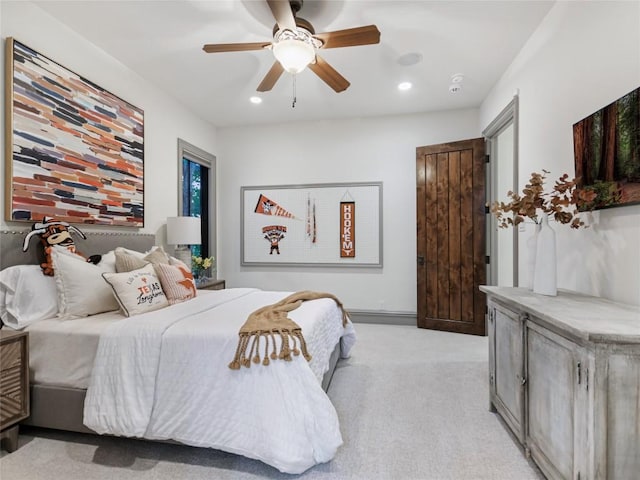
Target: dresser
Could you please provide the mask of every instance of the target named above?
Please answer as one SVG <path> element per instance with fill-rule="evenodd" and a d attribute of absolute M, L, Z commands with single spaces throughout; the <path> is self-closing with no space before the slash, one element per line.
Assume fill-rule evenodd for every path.
<path fill-rule="evenodd" d="M 482 286 L 481 290 L 487 294 L 488 314 L 490 407 L 503 418 L 506 425 L 547 478 L 569 480 L 630 480 L 640 478 L 640 307 L 620 304 L 599 298 L 567 291 L 559 291 L 556 297 L 537 295 L 526 289 Z"/>
<path fill-rule="evenodd" d="M 0 332 L 0 443 L 5 450 L 12 452 L 17 449 L 18 441 L 18 423 L 29 416 L 29 391 L 28 348 L 28 333 L 3 329 Z"/>
<path fill-rule="evenodd" d="M 225 289 L 225 280 L 211 279 L 197 284 L 197 289 L 204 290 L 220 290 Z"/>

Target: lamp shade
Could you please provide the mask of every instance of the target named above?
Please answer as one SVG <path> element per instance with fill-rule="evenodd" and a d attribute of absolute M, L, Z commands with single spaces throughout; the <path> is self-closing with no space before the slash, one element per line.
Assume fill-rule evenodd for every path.
<path fill-rule="evenodd" d="M 176 217 L 167 217 L 167 244 L 172 245 L 197 245 L 201 243 L 201 219 L 196 217 L 180 216 Z"/>
<path fill-rule="evenodd" d="M 287 72 L 294 74 L 301 72 L 315 57 L 315 49 L 311 44 L 297 39 L 284 39 L 273 45 L 273 53 L 275 57 Z"/>

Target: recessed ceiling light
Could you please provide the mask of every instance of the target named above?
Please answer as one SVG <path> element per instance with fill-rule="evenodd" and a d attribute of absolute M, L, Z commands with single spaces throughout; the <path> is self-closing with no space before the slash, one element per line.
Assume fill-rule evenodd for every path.
<path fill-rule="evenodd" d="M 412 83 L 410 82 L 402 82 L 398 84 L 398 89 L 403 91 L 408 90 L 412 88 Z"/>
<path fill-rule="evenodd" d="M 249 98 L 250 102 L 254 104 L 258 104 L 262 103 L 262 98 L 255 96 L 253 96 Z"/>

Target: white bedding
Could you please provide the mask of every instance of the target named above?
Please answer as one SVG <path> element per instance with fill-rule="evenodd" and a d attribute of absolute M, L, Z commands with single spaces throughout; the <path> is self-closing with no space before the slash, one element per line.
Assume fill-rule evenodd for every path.
<path fill-rule="evenodd" d="M 30 325 L 26 329 L 29 333 L 29 348 L 30 382 L 34 384 L 83 389 L 88 387 L 95 356 L 98 346 L 100 334 L 110 325 L 124 318 L 117 310 L 74 320 L 63 320 L 56 318 L 41 320 Z"/>
<path fill-rule="evenodd" d="M 153 439 L 173 439 L 189 445 L 214 448 L 258 459 L 286 473 L 301 473 L 316 464 L 331 461 L 342 441 L 336 411 L 321 386 L 321 378 L 328 368 L 329 357 L 336 343 L 342 338 L 343 354 L 347 355 L 356 338 L 351 322 L 344 329 L 340 310 L 332 299 L 308 301 L 288 315 L 301 326 L 312 360 L 308 363 L 301 355 L 290 362 L 275 360 L 268 367 L 253 364 L 250 369 L 232 370 L 227 367 L 236 350 L 239 329 L 250 313 L 262 306 L 276 302 L 287 296 L 289 292 L 267 292 L 254 289 L 226 289 L 210 295 L 203 294 L 190 301 L 150 313 L 124 319 L 109 326 L 101 336 L 85 404 L 84 424 L 97 432 Z"/>

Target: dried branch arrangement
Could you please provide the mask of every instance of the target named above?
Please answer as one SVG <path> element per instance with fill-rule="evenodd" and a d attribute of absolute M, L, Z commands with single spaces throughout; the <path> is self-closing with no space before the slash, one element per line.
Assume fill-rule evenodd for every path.
<path fill-rule="evenodd" d="M 569 180 L 568 174 L 564 174 L 556 180 L 552 191 L 545 193 L 544 188 L 546 177 L 550 172 L 543 169 L 541 173 L 533 172 L 521 195 L 512 191 L 506 192 L 510 202 L 493 202 L 490 212 L 496 216 L 499 228 L 506 228 L 510 226 L 516 226 L 528 218 L 535 223 L 540 223 L 539 214 L 546 214 L 563 224 L 567 224 L 576 229 L 586 225 L 578 215 L 579 211 L 589 210 L 596 195 L 593 190 L 581 189 L 577 187 L 577 179 Z"/>

